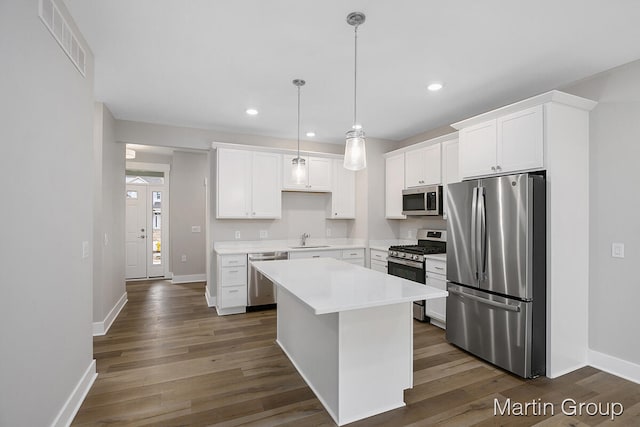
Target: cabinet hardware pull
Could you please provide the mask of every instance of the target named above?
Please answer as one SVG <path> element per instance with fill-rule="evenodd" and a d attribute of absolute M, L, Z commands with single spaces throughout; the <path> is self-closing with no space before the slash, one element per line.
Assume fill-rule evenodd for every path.
<path fill-rule="evenodd" d="M 499 166 L 496 166 L 497 171 L 498 170 L 501 170 L 502 169 L 501 166 L 497 165 Z"/>
<path fill-rule="evenodd" d="M 444 270 L 444 268 L 442 267 L 437 267 L 437 266 L 433 268 L 440 270 Z"/>
<path fill-rule="evenodd" d="M 312 258 L 320 258 L 320 256 L 312 256 Z"/>
<path fill-rule="evenodd" d="M 237 273 L 240 271 L 236 270 L 230 270 L 229 273 Z"/>
<path fill-rule="evenodd" d="M 239 290 L 230 290 L 229 293 L 235 293 L 239 292 Z"/>
<path fill-rule="evenodd" d="M 238 262 L 239 261 L 232 260 L 227 262 L 229 262 L 229 264 L 234 264 Z"/>
<path fill-rule="evenodd" d="M 493 171 L 497 170 L 496 169 L 496 167 L 492 166 L 491 169 Z"/>

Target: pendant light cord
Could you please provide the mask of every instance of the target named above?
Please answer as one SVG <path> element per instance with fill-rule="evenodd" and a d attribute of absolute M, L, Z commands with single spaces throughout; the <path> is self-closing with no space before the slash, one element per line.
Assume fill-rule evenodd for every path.
<path fill-rule="evenodd" d="M 355 129 L 357 122 L 357 51 L 358 53 L 357 46 L 358 28 L 357 24 L 354 28 L 354 35 L 355 33 L 354 42 L 354 98 L 354 111 L 353 128 Z"/>
<path fill-rule="evenodd" d="M 300 156 L 300 86 L 297 87 L 298 91 L 298 98 L 297 119 L 297 148 L 298 154 L 297 156 L 299 160 Z"/>

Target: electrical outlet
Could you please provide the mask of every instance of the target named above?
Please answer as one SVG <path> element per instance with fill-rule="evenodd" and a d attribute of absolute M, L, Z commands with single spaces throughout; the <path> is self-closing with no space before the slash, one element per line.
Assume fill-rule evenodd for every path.
<path fill-rule="evenodd" d="M 612 249 L 611 256 L 613 257 L 620 258 L 624 258 L 624 244 L 622 243 L 612 243 Z"/>
<path fill-rule="evenodd" d="M 266 230 L 260 230 L 259 234 L 261 239 L 265 239 L 268 238 L 268 231 Z"/>
<path fill-rule="evenodd" d="M 331 228 L 327 227 L 326 230 L 326 237 L 331 237 L 331 232 L 332 234 Z"/>
<path fill-rule="evenodd" d="M 181 261 L 184 262 L 188 261 L 187 260 L 187 258 L 186 254 L 183 254 L 181 257 Z"/>
<path fill-rule="evenodd" d="M 240 231 L 235 231 L 235 239 L 239 239 L 241 238 L 241 234 Z"/>
<path fill-rule="evenodd" d="M 192 226 L 191 229 L 192 233 L 200 233 L 201 231 L 201 226 Z"/>
<path fill-rule="evenodd" d="M 85 259 L 89 257 L 89 242 L 87 241 L 83 241 L 82 244 L 82 259 Z"/>
<path fill-rule="evenodd" d="M 105 247 L 106 246 L 107 246 L 109 242 L 108 234 L 106 233 L 104 233 L 103 242 Z"/>

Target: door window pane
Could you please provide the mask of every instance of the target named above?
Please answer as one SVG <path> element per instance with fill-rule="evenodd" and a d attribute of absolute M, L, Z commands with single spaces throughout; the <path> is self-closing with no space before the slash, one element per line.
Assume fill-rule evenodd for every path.
<path fill-rule="evenodd" d="M 154 265 L 161 265 L 162 263 L 162 221 L 162 198 L 161 191 L 152 191 L 152 200 L 151 204 L 152 216 L 152 236 L 153 240 L 152 242 L 153 256 L 152 261 Z"/>

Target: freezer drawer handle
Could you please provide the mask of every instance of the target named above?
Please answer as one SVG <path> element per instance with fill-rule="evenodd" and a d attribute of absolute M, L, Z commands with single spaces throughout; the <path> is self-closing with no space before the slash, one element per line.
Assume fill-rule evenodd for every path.
<path fill-rule="evenodd" d="M 487 305 L 506 310 L 516 312 L 520 312 L 520 307 L 498 302 L 493 301 L 473 295 L 468 294 L 457 290 L 450 289 L 447 291 L 451 294 L 455 294 Z"/>

